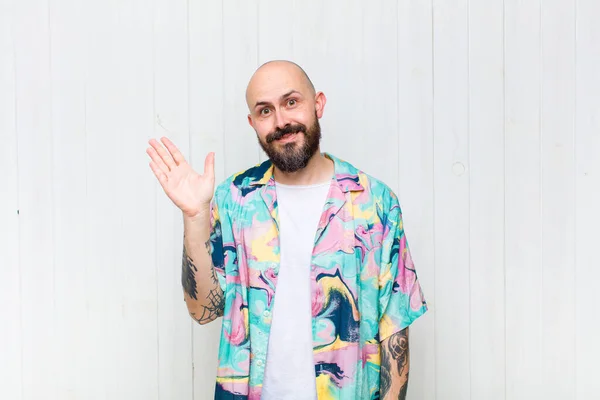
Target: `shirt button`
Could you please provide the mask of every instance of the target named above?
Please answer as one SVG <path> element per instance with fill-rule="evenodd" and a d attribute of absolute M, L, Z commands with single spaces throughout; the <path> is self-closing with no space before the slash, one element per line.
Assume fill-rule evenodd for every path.
<path fill-rule="evenodd" d="M 256 363 L 257 366 L 261 367 L 263 365 L 263 361 L 262 360 L 258 360 Z"/>
<path fill-rule="evenodd" d="M 269 317 L 271 313 L 269 312 L 271 311 L 266 310 L 263 312 L 263 316 L 267 318 Z"/>

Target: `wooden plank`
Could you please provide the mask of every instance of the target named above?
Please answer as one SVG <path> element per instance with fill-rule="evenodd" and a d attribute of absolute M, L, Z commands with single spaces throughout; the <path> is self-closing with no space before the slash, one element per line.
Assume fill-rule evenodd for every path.
<path fill-rule="evenodd" d="M 293 0 L 293 24 L 294 28 L 293 37 L 293 60 L 299 64 L 307 72 L 317 91 L 322 90 L 327 97 L 329 92 L 325 75 L 326 70 L 322 61 L 326 59 L 327 49 L 327 42 L 325 34 L 325 21 L 327 17 L 324 12 L 325 3 L 319 0 Z M 323 118 L 320 123 L 323 124 L 328 118 Z M 326 115 L 328 115 L 328 106 L 326 105 Z"/>
<path fill-rule="evenodd" d="M 196 170 L 203 173 L 204 161 L 209 152 L 215 152 L 215 171 L 217 184 L 226 178 L 225 163 L 225 142 L 232 138 L 225 136 L 224 95 L 224 69 L 223 12 L 221 3 L 189 3 L 188 19 L 190 23 L 188 27 L 189 45 L 189 127 L 190 131 L 188 159 Z"/>
<path fill-rule="evenodd" d="M 94 362 L 88 365 L 88 385 L 98 389 L 89 395 L 98 398 L 158 398 L 156 275 L 156 260 L 154 251 L 147 250 L 155 241 L 155 203 L 154 178 L 148 171 L 148 163 L 145 151 L 148 136 L 153 132 L 152 25 L 153 9 L 144 3 L 114 2 L 88 4 L 86 20 L 89 28 L 87 63 L 86 101 L 88 142 L 88 252 L 90 259 L 88 271 L 90 332 L 93 343 L 103 343 L 89 349 L 89 356 Z"/>
<path fill-rule="evenodd" d="M 399 195 L 398 176 L 399 156 L 394 152 L 380 152 L 378 157 L 374 157 L 365 152 L 364 148 L 371 148 L 380 146 L 398 149 L 398 83 L 397 4 L 386 0 L 374 0 L 370 2 L 362 2 L 362 12 L 363 36 L 362 41 L 364 90 L 361 97 L 364 97 L 364 114 L 373 118 L 364 118 L 362 129 L 354 132 L 354 137 L 361 137 L 363 148 L 358 142 L 356 150 L 360 150 L 360 155 L 355 155 L 357 167 L 369 172 L 389 186 Z M 383 36 L 388 39 L 382 41 Z M 344 103 L 348 103 L 347 98 Z"/>
<path fill-rule="evenodd" d="M 363 2 L 356 0 L 345 1 L 336 0 L 324 2 L 322 11 L 324 16 L 324 40 L 326 44 L 325 54 L 320 67 L 323 71 L 321 89 L 326 93 L 327 99 L 324 116 L 321 121 L 322 133 L 322 150 L 331 152 L 335 155 L 352 163 L 361 169 L 365 169 L 365 163 L 370 156 L 363 151 L 370 146 L 371 142 L 367 133 L 368 123 L 364 116 L 364 97 L 365 89 L 364 84 L 363 7 Z"/>
<path fill-rule="evenodd" d="M 576 170 L 575 191 L 576 195 L 575 212 L 575 255 L 576 263 L 575 278 L 576 294 L 575 315 L 576 335 L 574 340 L 576 363 L 576 398 L 582 400 L 596 398 L 600 389 L 600 381 L 597 376 L 598 364 L 600 357 L 600 298 L 598 294 L 598 282 L 600 282 L 600 272 L 598 258 L 598 228 L 600 224 L 600 160 L 600 103 L 597 96 L 600 91 L 600 52 L 598 46 L 600 42 L 600 26 L 597 22 L 600 15 L 600 4 L 594 0 L 576 0 L 576 72 L 575 157 Z"/>
<path fill-rule="evenodd" d="M 505 161 L 505 262 L 506 284 L 505 300 L 506 324 L 506 399 L 529 399 L 538 397 L 541 389 L 542 351 L 541 313 L 542 309 L 541 221 L 540 116 L 541 61 L 540 54 L 540 0 L 525 2 L 516 0 L 505 0 Z"/>
<path fill-rule="evenodd" d="M 243 1 L 223 0 L 222 4 L 223 40 L 223 76 L 224 116 L 224 140 L 235 144 L 224 148 L 225 175 L 232 174 L 257 164 L 260 160 L 259 155 L 262 151 L 258 144 L 255 132 L 247 122 L 248 108 L 245 97 L 245 93 L 248 82 L 258 65 L 257 20 L 257 8 L 258 0 Z"/>
<path fill-rule="evenodd" d="M 575 191 L 574 130 L 575 106 L 575 0 L 563 1 L 551 0 L 541 2 L 541 52 L 542 56 L 541 107 L 541 167 L 542 213 L 541 217 L 542 231 L 542 361 L 542 387 L 540 394 L 543 399 L 560 399 L 573 398 L 575 391 L 575 235 Z"/>
<path fill-rule="evenodd" d="M 90 382 L 82 378 L 82 366 L 90 362 L 85 350 L 94 344 L 88 341 L 86 322 L 86 283 L 87 255 L 85 251 L 87 202 L 86 193 L 86 164 L 85 79 L 85 60 L 84 56 L 85 35 L 76 35 L 72 33 L 85 31 L 84 3 L 71 0 L 52 1 L 49 11 L 50 37 L 50 63 L 52 95 L 52 110 L 51 126 L 52 130 L 53 176 L 54 245 L 55 267 L 54 296 L 56 333 L 56 358 L 49 360 L 53 366 L 52 378 L 59 399 L 70 399 L 87 397 Z M 36 355 L 36 359 L 51 357 L 51 353 L 44 352 Z"/>
<path fill-rule="evenodd" d="M 157 266 L 158 360 L 158 399 L 193 399 L 192 353 L 192 338 L 191 321 L 184 302 L 181 281 L 181 263 L 183 228 L 181 211 L 172 203 L 155 178 L 154 187 L 156 198 L 156 218 L 155 255 Z M 189 82 L 190 66 L 188 62 L 190 45 L 189 38 L 188 7 L 193 5 L 184 0 L 159 0 L 155 2 L 154 17 L 154 131 L 152 136 L 157 139 L 166 135 L 184 154 L 188 155 L 190 138 L 189 132 L 190 118 L 189 108 L 190 90 Z M 197 88 L 201 93 L 204 88 Z M 149 167 L 147 173 L 152 174 Z M 191 23 L 198 24 L 199 20 Z"/>
<path fill-rule="evenodd" d="M 114 78 L 118 74 L 119 65 L 115 61 L 121 55 L 116 53 L 119 45 L 116 18 L 112 17 L 113 2 L 99 3 L 87 3 L 85 18 L 87 29 L 85 53 L 86 77 L 85 89 L 86 157 L 86 192 L 87 212 L 84 217 L 86 224 L 85 260 L 86 272 L 86 308 L 85 321 L 90 345 L 84 353 L 88 360 L 93 360 L 82 365 L 82 385 L 95 388 L 87 394 L 93 400 L 116 398 L 120 395 L 117 386 L 118 366 L 121 362 L 118 346 L 119 330 L 122 324 L 120 301 L 120 290 L 122 282 L 117 276 L 117 242 L 122 239 L 119 234 L 121 211 L 120 200 L 115 191 L 115 182 L 118 178 L 119 163 L 112 161 L 117 159 L 117 146 L 120 135 L 118 121 L 115 116 L 120 106 L 120 96 L 114 96 L 123 90 Z"/>
<path fill-rule="evenodd" d="M 128 0 L 113 5 L 112 9 L 118 16 L 117 31 L 119 42 L 115 49 L 120 64 L 115 79 L 119 86 L 120 107 L 114 115 L 116 133 L 119 141 L 116 150 L 116 160 L 122 160 L 114 183 L 115 193 L 129 193 L 119 199 L 120 214 L 118 235 L 119 241 L 116 247 L 116 261 L 117 269 L 115 278 L 119 281 L 117 294 L 122 322 L 118 329 L 117 347 L 121 360 L 117 368 L 117 386 L 120 397 L 132 398 L 157 399 L 158 395 L 157 261 L 155 251 L 147 251 L 155 243 L 156 215 L 156 202 L 149 199 L 156 199 L 156 179 L 152 173 L 148 173 L 148 157 L 145 151 L 148 137 L 155 127 L 153 64 L 154 58 L 153 25 L 154 9 L 144 1 Z M 131 190 L 133 184 L 136 190 Z"/>
<path fill-rule="evenodd" d="M 294 34 L 296 30 L 295 26 L 296 20 L 293 0 L 284 2 L 276 0 L 259 0 L 257 3 L 257 67 L 268 61 L 285 59 L 284 60 L 294 61 Z M 269 157 L 261 150 L 259 152 L 259 160 L 262 162 Z"/>
<path fill-rule="evenodd" d="M 19 234 L 19 255 L 21 276 L 22 366 L 23 398 L 58 399 L 53 377 L 54 361 L 57 356 L 55 344 L 56 323 L 55 316 L 55 271 L 53 185 L 53 163 L 51 119 L 51 85 L 49 60 L 50 56 L 48 3 L 39 1 L 29 0 L 15 3 L 14 36 L 16 87 L 16 126 L 18 138 L 18 165 L 20 225 Z"/>
<path fill-rule="evenodd" d="M 9 323 L 1 323 L 0 328 L 0 384 L 2 398 L 22 400 L 22 361 L 21 314 L 19 242 L 18 154 L 18 139 L 16 129 L 16 82 L 14 38 L 15 1 L 0 2 L 0 53 L 3 57 L 0 66 L 0 134 L 2 138 L 2 146 L 0 146 L 0 169 L 3 173 L 3 191 L 0 197 L 0 266 L 0 320 Z"/>
<path fill-rule="evenodd" d="M 467 399 L 470 395 L 470 324 L 469 223 L 470 219 L 469 198 L 470 177 L 469 152 L 469 92 L 468 13 L 466 0 L 433 1 L 434 91 L 434 129 L 435 239 L 435 298 L 437 311 L 435 317 L 436 381 L 436 397 L 447 399 Z"/>
<path fill-rule="evenodd" d="M 421 319 L 410 328 L 410 337 L 411 368 L 408 394 L 412 399 L 435 400 L 435 312 L 434 223 L 433 124 L 433 72 L 432 1 L 400 0 L 398 4 L 397 18 L 398 72 L 398 136 L 399 192 L 405 229 L 411 251 L 429 310 Z"/>
<path fill-rule="evenodd" d="M 294 2 L 283 2 L 275 0 L 259 0 L 257 3 L 257 45 L 258 66 L 267 61 L 284 59 L 293 61 L 294 49 L 294 35 L 296 31 L 296 25 L 298 18 L 296 12 L 303 15 L 302 8 L 296 10 Z"/>
<path fill-rule="evenodd" d="M 471 322 L 470 326 L 471 348 L 471 399 L 505 399 L 505 321 L 504 298 L 504 149 L 503 8 L 501 2 L 471 2 L 469 11 L 469 114 L 470 150 L 470 268 Z"/>
<path fill-rule="evenodd" d="M 327 99 L 323 116 L 319 121 L 323 138 L 329 135 L 328 126 L 337 126 L 339 122 L 330 118 L 330 104 L 329 100 L 330 90 L 329 81 L 326 77 L 327 70 L 323 62 L 326 58 L 327 50 L 327 45 L 325 21 L 327 17 L 324 12 L 325 2 L 318 0 L 292 0 L 292 12 L 293 26 L 292 39 L 293 61 L 299 64 L 305 71 L 314 85 L 317 92 L 322 91 Z M 324 144 L 322 139 L 321 146 L 321 151 L 326 151 Z M 335 149 L 330 147 L 330 151 Z"/>
<path fill-rule="evenodd" d="M 225 143 L 230 143 L 229 147 L 238 147 L 235 135 L 243 132 L 231 132 L 226 136 L 224 129 L 226 119 L 224 109 L 224 57 L 225 51 L 223 39 L 223 4 L 219 2 L 189 2 L 189 126 L 190 132 L 188 158 L 197 172 L 203 172 L 205 157 L 211 151 L 215 152 L 215 177 L 218 185 L 226 176 L 225 166 L 226 152 Z M 214 393 L 220 333 L 222 319 L 217 320 L 208 325 L 200 326 L 188 318 L 193 327 L 193 388 L 193 398 L 197 400 L 214 398 Z M 179 232 L 179 247 L 183 246 L 183 225 Z M 243 93 L 237 93 L 238 96 L 244 97 Z M 181 306 L 185 311 L 185 303 Z"/>

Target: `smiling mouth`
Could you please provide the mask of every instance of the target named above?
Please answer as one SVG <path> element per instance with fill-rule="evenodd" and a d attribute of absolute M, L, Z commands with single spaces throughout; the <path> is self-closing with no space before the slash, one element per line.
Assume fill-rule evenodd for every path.
<path fill-rule="evenodd" d="M 279 140 L 286 139 L 294 135 L 296 135 L 296 133 L 287 133 L 285 134 L 281 137 L 278 139 L 276 140 Z"/>
<path fill-rule="evenodd" d="M 281 142 L 286 143 L 294 141 L 295 140 L 291 140 L 300 132 L 293 132 L 291 133 L 287 133 L 282 136 L 274 141 L 277 142 Z"/>

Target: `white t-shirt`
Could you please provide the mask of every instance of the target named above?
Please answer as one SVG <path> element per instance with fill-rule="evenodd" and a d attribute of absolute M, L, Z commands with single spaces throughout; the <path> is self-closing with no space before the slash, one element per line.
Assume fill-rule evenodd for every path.
<path fill-rule="evenodd" d="M 261 400 L 317 400 L 312 341 L 312 324 L 310 278 L 311 259 L 317 227 L 327 196 L 331 182 L 324 183 L 306 186 L 293 186 L 276 183 L 280 234 L 280 267 L 274 299 L 272 318 Z"/>

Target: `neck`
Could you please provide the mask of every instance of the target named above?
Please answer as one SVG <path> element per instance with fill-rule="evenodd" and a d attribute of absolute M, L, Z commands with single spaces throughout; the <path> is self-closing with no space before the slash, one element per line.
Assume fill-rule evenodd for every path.
<path fill-rule="evenodd" d="M 288 172 L 283 172 L 276 167 L 274 169 L 274 178 L 277 182 L 288 185 L 311 185 L 325 182 L 331 179 L 334 172 L 334 165 L 332 160 L 326 157 L 318 151 L 310 158 L 306 167 L 298 171 L 290 173 Z"/>

